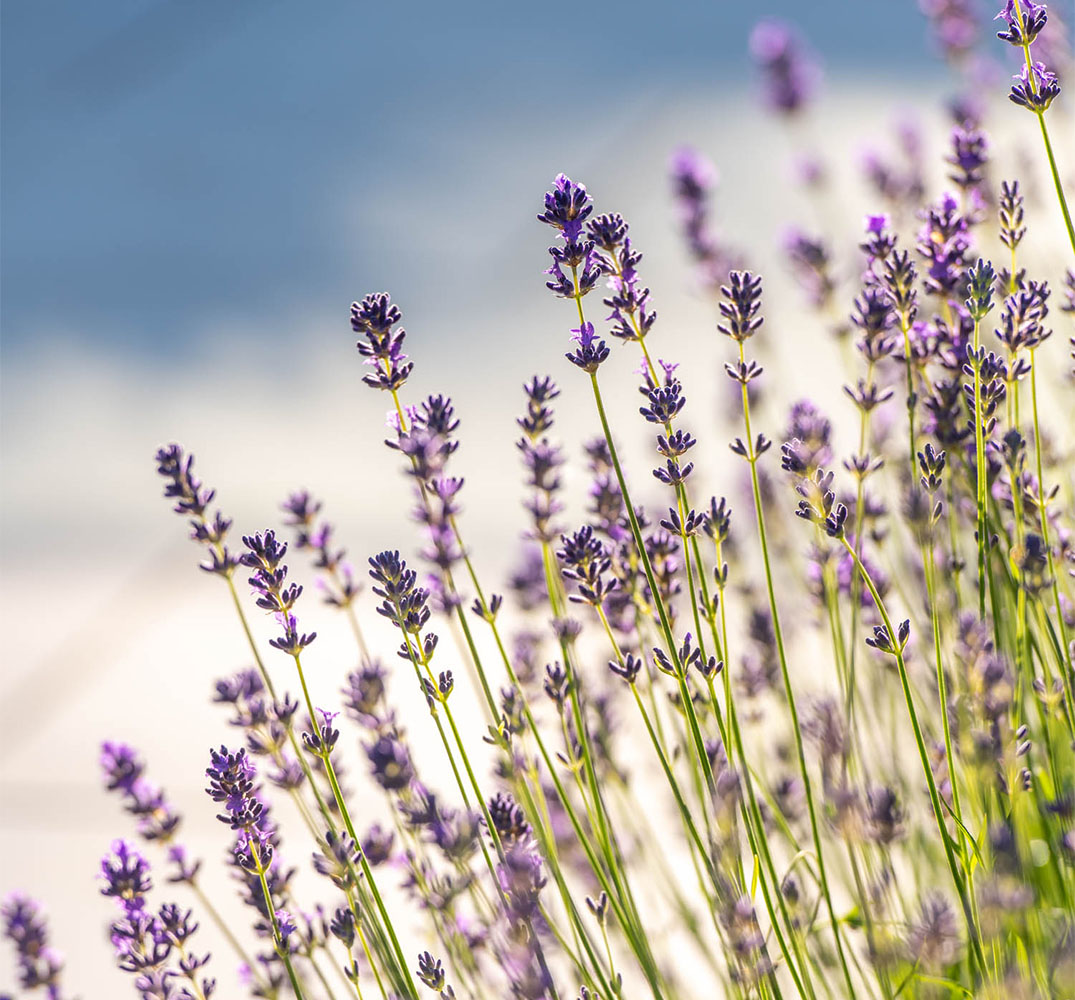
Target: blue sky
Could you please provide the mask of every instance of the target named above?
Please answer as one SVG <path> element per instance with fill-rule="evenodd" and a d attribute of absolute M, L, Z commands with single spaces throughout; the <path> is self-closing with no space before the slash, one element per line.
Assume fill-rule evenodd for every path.
<path fill-rule="evenodd" d="M 653 98 L 712 88 L 713 95 L 752 76 L 745 50 L 750 26 L 765 13 L 795 18 L 828 65 L 830 86 L 935 68 L 925 23 L 910 2 L 821 0 L 761 4 L 598 2 L 584 4 L 287 2 L 280 0 L 115 0 L 109 3 L 60 0 L 10 0 L 2 11 L 3 346 L 9 362 L 61 335 L 148 359 L 180 356 L 204 340 L 212 323 L 258 323 L 313 303 L 344 313 L 351 298 L 373 287 L 395 287 L 418 269 L 440 275 L 445 289 L 463 279 L 460 242 L 504 238 L 504 223 L 524 225 L 533 207 L 503 182 L 499 125 L 534 138 L 521 179 L 537 196 L 561 162 Z M 424 211 L 458 216 L 457 236 L 429 233 Z M 440 292 L 436 277 L 422 287 Z"/>

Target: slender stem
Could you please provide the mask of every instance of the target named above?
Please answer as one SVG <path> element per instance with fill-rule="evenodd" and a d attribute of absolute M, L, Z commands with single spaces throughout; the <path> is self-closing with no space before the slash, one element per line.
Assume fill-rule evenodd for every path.
<path fill-rule="evenodd" d="M 1065 696 L 1069 731 L 1075 741 L 1075 698 L 1072 688 L 1072 669 L 1070 648 L 1063 608 L 1061 604 L 1058 581 L 1050 539 L 1047 509 L 1047 496 L 1043 476 L 1042 448 L 1038 409 L 1037 380 L 1037 367 L 1035 363 L 1035 348 L 1030 349 L 1030 371 L 1036 466 L 1038 485 L 1038 509 L 1043 542 L 1047 555 L 1051 586 L 1059 628 L 1062 653 L 1059 664 Z"/>
<path fill-rule="evenodd" d="M 1075 251 L 1075 229 L 1069 209 L 1051 143 L 1047 126 L 1045 122 L 1044 112 L 1038 112 L 1037 115 L 1054 185 L 1058 198 L 1065 225 L 1073 251 Z"/>
<path fill-rule="evenodd" d="M 964 827 L 956 769 L 956 762 L 951 735 L 946 677 L 942 661 L 940 622 L 938 609 L 936 603 L 935 550 L 931 525 L 925 558 L 925 576 L 930 608 L 938 692 L 953 812 L 957 821 L 956 834 L 960 849 L 964 870 L 967 874 L 969 884 L 973 886 L 971 871 L 966 851 Z"/>
<path fill-rule="evenodd" d="M 981 363 L 979 355 L 981 321 L 977 317 L 974 322 L 973 344 L 974 396 L 975 452 L 976 462 L 976 491 L 979 618 L 985 620 L 986 582 L 986 550 L 988 542 L 986 535 L 986 464 L 984 434 L 984 428 L 982 422 L 982 402 Z"/>
<path fill-rule="evenodd" d="M 751 427 L 749 400 L 746 383 L 741 383 L 741 395 L 752 488 L 759 541 L 763 559 L 769 603 L 785 695 L 789 710 L 800 772 L 804 787 L 811 827 L 811 833 L 818 865 L 822 893 L 825 899 L 842 972 L 850 996 L 854 996 L 855 992 L 845 954 L 839 922 L 831 897 L 811 780 L 806 760 L 801 728 L 789 671 L 776 598 L 765 524 L 764 509 L 757 470 L 757 459 Z M 744 354 L 743 343 L 738 343 L 741 362 Z"/>
<path fill-rule="evenodd" d="M 897 635 L 882 599 L 870 574 L 852 546 L 842 537 L 842 543 L 854 561 L 856 567 L 869 591 L 892 642 L 905 701 L 922 767 L 927 780 L 930 798 L 950 871 L 963 908 L 973 953 L 978 969 L 984 973 L 986 967 L 981 948 L 980 936 L 975 923 L 965 884 L 956 862 L 941 803 L 914 702 L 902 649 L 898 642 Z"/>
<path fill-rule="evenodd" d="M 266 876 L 266 870 L 261 861 L 260 854 L 255 842 L 251 840 L 250 847 L 270 920 L 275 949 L 285 966 L 293 990 L 297 1000 L 304 1000 L 304 995 L 292 963 L 290 953 L 282 937 L 274 904 Z"/>

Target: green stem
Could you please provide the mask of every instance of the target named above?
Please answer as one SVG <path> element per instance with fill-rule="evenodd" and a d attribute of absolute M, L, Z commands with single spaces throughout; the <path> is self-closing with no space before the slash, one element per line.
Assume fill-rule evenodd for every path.
<path fill-rule="evenodd" d="M 417 990 L 394 927 L 364 852 L 358 851 L 359 863 L 385 929 L 390 939 L 398 967 L 398 971 L 416 995 Z M 361 844 L 361 840 L 353 824 L 347 804 L 339 784 L 331 758 L 326 750 L 320 753 L 335 801 L 348 833 L 355 845 Z M 311 723 L 316 729 L 316 715 L 309 692 L 299 654 L 295 653 L 293 657 Z"/>
<path fill-rule="evenodd" d="M 981 320 L 976 318 L 974 322 L 973 345 L 975 450 L 976 462 L 976 489 L 979 618 L 985 620 L 986 582 L 986 550 L 987 546 L 985 509 L 986 503 L 986 466 L 984 432 L 982 421 L 982 404 L 981 363 L 979 357 Z"/>
<path fill-rule="evenodd" d="M 1036 382 L 1035 348 L 1030 349 L 1032 411 L 1034 428 L 1036 467 L 1038 485 L 1038 508 L 1043 542 L 1047 555 L 1052 591 L 1060 634 L 1062 653 L 1059 665 L 1064 688 L 1069 732 L 1075 742 L 1075 697 L 1072 688 L 1072 666 L 1070 658 L 1070 647 L 1063 610 L 1060 600 L 1059 586 L 1050 539 L 1047 511 L 1047 495 L 1044 484 L 1041 439 Z"/>
<path fill-rule="evenodd" d="M 755 451 L 750 419 L 749 399 L 746 384 L 741 382 L 741 393 L 752 488 L 760 547 L 762 552 L 770 611 L 772 618 L 784 690 L 790 714 L 800 773 L 804 787 L 811 827 L 811 832 L 819 870 L 819 880 L 827 908 L 843 976 L 850 996 L 856 996 L 845 954 L 839 923 L 832 900 L 826 869 L 811 780 L 807 766 L 801 728 L 789 671 L 777 604 L 765 525 L 764 509 L 757 471 L 758 456 Z M 739 342 L 740 361 L 743 361 L 743 343 Z"/>
<path fill-rule="evenodd" d="M 267 881 L 265 868 L 262 864 L 259 852 L 255 843 L 251 840 L 250 847 L 262 890 L 263 896 L 270 919 L 272 934 L 276 952 L 284 964 L 293 990 L 297 1000 L 304 1000 L 304 995 L 292 963 L 290 953 L 281 935 L 275 907 Z"/>
<path fill-rule="evenodd" d="M 927 782 L 931 803 L 950 871 L 964 912 L 973 953 L 979 970 L 983 972 L 986 968 L 978 931 L 976 927 L 965 884 L 958 868 L 944 818 L 944 814 L 914 702 L 901 646 L 886 608 L 871 576 L 854 549 L 844 537 L 841 542 L 852 558 L 872 598 L 892 642 L 905 701 L 921 763 Z"/>

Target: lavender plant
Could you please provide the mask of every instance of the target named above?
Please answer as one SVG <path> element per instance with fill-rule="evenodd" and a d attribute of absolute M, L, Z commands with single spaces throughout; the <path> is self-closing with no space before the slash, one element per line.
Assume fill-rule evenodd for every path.
<path fill-rule="evenodd" d="M 730 427 L 706 418 L 697 394 L 720 374 L 678 364 L 676 333 L 661 326 L 630 223 L 565 174 L 556 177 L 536 217 L 553 234 L 545 285 L 563 304 L 564 367 L 524 384 L 517 444 L 525 493 L 519 567 L 500 593 L 483 580 L 481 538 L 464 517 L 460 421 L 448 396 L 411 399 L 401 310 L 387 293 L 368 294 L 350 307 L 365 384 L 391 398 L 387 441 L 412 489 L 419 543 L 398 539 L 367 558 L 369 597 L 317 499 L 299 490 L 281 504 L 290 543 L 272 526 L 229 544 L 231 524 L 178 444 L 155 455 L 166 493 L 205 555 L 201 568 L 221 582 L 253 664 L 216 680 L 211 699 L 229 711 L 230 739 L 207 752 L 207 808 L 226 826 L 227 864 L 246 919 L 224 919 L 202 864 L 183 844 L 183 817 L 131 746 L 104 742 L 101 772 L 181 902 L 158 902 L 150 860 L 129 840 L 115 840 L 101 861 L 101 893 L 116 902 L 109 933 L 117 962 L 141 997 L 209 1000 L 222 967 L 239 968 L 244 995 L 266 998 L 617 998 L 1058 997 L 1075 995 L 1075 558 L 1071 446 L 1075 393 L 1050 341 L 1050 282 L 1061 282 L 1063 323 L 1075 315 L 1075 279 L 1061 248 L 1033 256 L 1024 251 L 1049 212 L 1018 179 L 995 181 L 987 119 L 967 103 L 957 108 L 949 143 L 931 155 L 953 189 L 928 190 L 925 150 L 905 132 L 906 171 L 869 159 L 866 180 L 879 201 L 863 232 L 786 239 L 787 260 L 814 308 L 847 349 L 846 400 L 780 399 L 761 359 L 806 348 L 771 320 L 764 279 L 714 233 L 708 197 L 716 175 L 694 152 L 679 151 L 671 168 L 686 250 L 706 298 L 734 400 Z M 1024 58 L 1010 100 L 1036 116 L 1062 220 L 1075 252 L 1075 235 L 1047 121 L 1060 105 L 1058 76 L 1034 56 L 1049 15 L 1043 4 L 1007 0 L 999 36 Z M 320 649 L 296 618 L 304 594 L 287 551 L 307 554 L 321 593 L 353 638 L 355 662 L 333 706 L 314 704 L 305 671 Z M 802 116 L 820 75 L 792 30 L 764 21 L 751 37 L 768 105 L 787 121 Z M 16 950 L 21 989 L 60 998 L 63 969 L 37 903 L 15 894 L 3 906 L 4 933 Z M 965 67 L 981 27 L 968 3 L 922 3 L 949 59 Z M 560 383 L 577 383 L 591 400 L 593 437 L 576 463 L 555 436 Z M 636 354 L 639 420 L 616 423 L 605 396 L 626 391 L 605 366 L 616 350 Z M 710 497 L 704 464 L 727 445 L 740 468 Z M 413 683 L 429 718 L 403 717 L 392 695 Z M 564 490 L 565 468 L 588 475 L 587 504 L 578 506 Z M 392 625 L 399 646 L 379 649 L 368 626 L 374 613 Z M 628 467 L 621 445 L 635 438 L 649 450 L 651 469 Z M 278 626 L 264 651 L 249 623 L 256 608 Z M 452 777 L 441 788 L 428 775 L 434 753 Z M 296 876 L 299 864 L 318 880 L 317 902 Z"/>

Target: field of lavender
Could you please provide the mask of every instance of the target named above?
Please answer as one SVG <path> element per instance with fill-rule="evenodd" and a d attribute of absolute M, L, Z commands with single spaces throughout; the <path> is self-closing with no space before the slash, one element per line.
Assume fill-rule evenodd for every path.
<path fill-rule="evenodd" d="M 362 381 L 387 402 L 387 447 L 413 495 L 414 536 L 348 557 L 320 499 L 302 490 L 282 500 L 278 524 L 235 527 L 189 450 L 167 443 L 154 456 L 167 498 L 248 649 L 248 665 L 218 661 L 211 710 L 229 722 L 227 743 L 206 748 L 203 811 L 216 816 L 234 900 L 222 905 L 216 858 L 191 851 L 178 805 L 153 778 L 159 747 L 101 743 L 102 792 L 116 800 L 116 834 L 96 873 L 102 939 L 135 995 L 156 1000 L 209 1000 L 209 996 L 356 1000 L 592 1000 L 736 998 L 1075 998 L 1075 233 L 1069 205 L 1071 119 L 1060 88 L 1074 73 L 1068 29 L 1044 4 L 1006 0 L 985 64 L 968 40 L 983 29 L 953 0 L 922 0 L 937 41 L 967 86 L 950 105 L 943 147 L 904 128 L 894 150 L 862 164 L 875 209 L 857 231 L 787 234 L 784 256 L 800 287 L 795 308 L 826 331 L 844 365 L 841 396 L 819 391 L 809 374 L 814 346 L 791 326 L 768 323 L 766 281 L 731 234 L 714 224 L 715 168 L 690 148 L 670 158 L 685 276 L 709 310 L 723 370 L 680 355 L 678 332 L 660 321 L 628 220 L 577 179 L 561 174 L 534 204 L 533 245 L 550 236 L 544 294 L 560 298 L 564 363 L 521 387 L 516 454 L 495 456 L 504 476 L 524 479 L 526 504 L 498 506 L 520 535 L 515 572 L 495 580 L 465 509 L 467 453 L 482 449 L 482 427 L 463 427 L 450 397 L 410 392 L 426 331 L 405 335 L 400 305 L 379 291 L 350 306 Z M 66 903 L 13 892 L 2 903 L 2 932 L 15 953 L 20 995 L 91 999 L 113 991 L 70 979 L 47 917 Z M 765 19 L 749 37 L 767 107 L 793 137 L 803 137 L 819 70 L 794 28 Z M 303 614 L 319 599 L 354 642 L 348 663 L 324 662 Z M 560 444 L 556 402 L 568 383 L 585 391 L 589 424 L 581 453 Z M 796 160 L 797 183 L 820 208 L 837 198 L 822 155 Z M 790 386 L 770 382 L 768 360 L 801 358 L 803 375 Z M 338 669 L 336 700 L 324 703 L 310 677 Z M 496 360 L 478 351 L 469 363 L 496 381 Z M 631 383 L 609 361 L 620 352 L 638 366 Z M 1016 75 L 1007 85 L 990 68 L 1008 60 Z M 582 503 L 564 487 L 568 478 L 588 484 Z"/>

